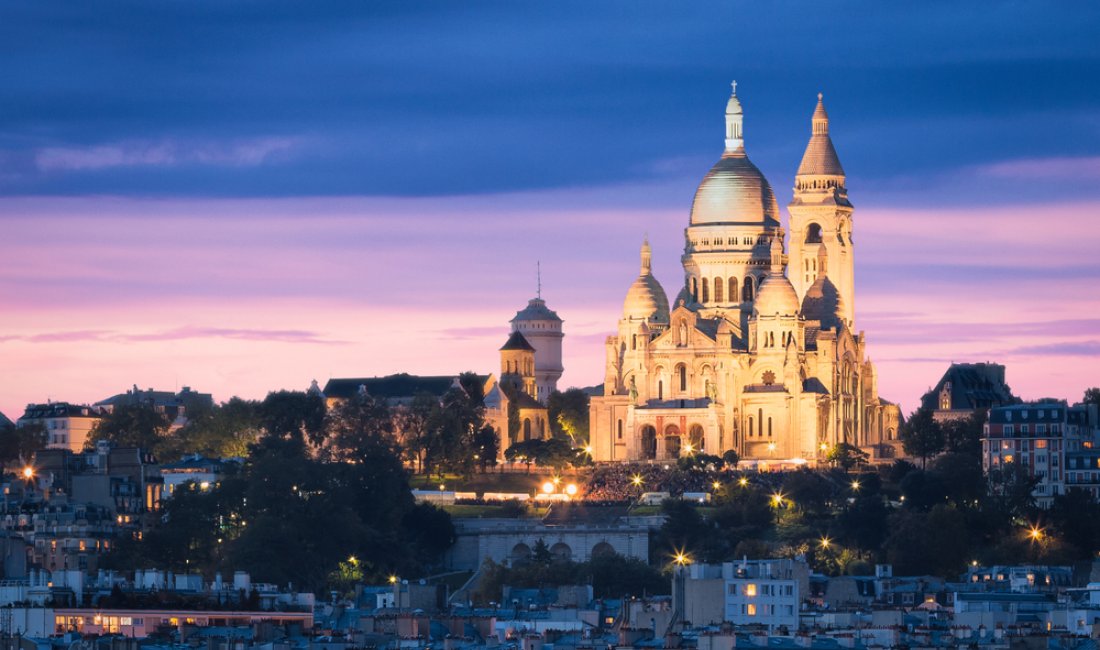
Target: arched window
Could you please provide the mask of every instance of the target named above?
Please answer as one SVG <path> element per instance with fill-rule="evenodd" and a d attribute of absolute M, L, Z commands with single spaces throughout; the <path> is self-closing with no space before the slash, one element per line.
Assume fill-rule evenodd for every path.
<path fill-rule="evenodd" d="M 623 422 L 620 418 L 617 422 L 617 439 L 621 440 L 623 437 Z"/>
<path fill-rule="evenodd" d="M 684 393 L 687 389 L 687 382 L 686 367 L 684 364 L 680 364 L 677 368 L 677 372 L 679 383 L 679 390 Z"/>
<path fill-rule="evenodd" d="M 822 230 L 820 225 L 812 222 L 807 229 L 805 243 L 821 243 L 822 239 Z"/>
<path fill-rule="evenodd" d="M 635 335 L 632 335 L 632 342 L 631 347 L 632 351 L 637 349 L 637 334 L 633 334 Z"/>
<path fill-rule="evenodd" d="M 772 417 L 769 416 L 767 420 L 767 435 L 768 437 L 772 437 Z"/>
<path fill-rule="evenodd" d="M 714 280 L 714 298 L 715 302 L 720 303 L 724 302 L 723 293 L 724 288 L 724 284 L 722 278 L 716 277 Z"/>
<path fill-rule="evenodd" d="M 704 277 L 701 281 L 701 288 L 702 294 L 701 303 L 709 303 L 709 284 L 708 279 Z"/>
<path fill-rule="evenodd" d="M 698 302 L 699 298 L 697 278 L 692 277 L 690 282 L 691 286 L 690 292 L 692 297 L 695 302 Z"/>
<path fill-rule="evenodd" d="M 728 294 L 730 302 L 736 302 L 738 294 L 738 282 L 736 277 L 730 277 L 728 281 Z"/>
<path fill-rule="evenodd" d="M 752 416 L 749 416 L 748 421 L 748 436 L 751 437 L 755 436 L 754 429 L 754 420 Z"/>
<path fill-rule="evenodd" d="M 658 389 L 657 391 L 659 400 L 663 399 L 663 380 L 658 380 Z"/>
<path fill-rule="evenodd" d="M 742 291 L 742 299 L 747 302 L 752 301 L 754 298 L 753 277 L 748 276 L 744 279 L 744 283 Z"/>
<path fill-rule="evenodd" d="M 532 431 L 531 422 L 529 418 L 524 418 L 523 429 L 524 433 L 523 438 L 525 440 L 532 440 L 531 435 Z"/>
<path fill-rule="evenodd" d="M 762 409 L 758 409 L 758 421 L 760 425 L 760 436 L 763 437 L 764 433 L 764 418 L 763 414 Z"/>

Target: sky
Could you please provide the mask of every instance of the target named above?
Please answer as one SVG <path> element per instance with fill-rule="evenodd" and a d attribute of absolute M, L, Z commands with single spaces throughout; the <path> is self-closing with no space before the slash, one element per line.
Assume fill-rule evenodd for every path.
<path fill-rule="evenodd" d="M 1100 4 L 979 3 L 529 2 L 35 2 L 0 3 L 0 342 L 0 410 L 15 419 L 29 402 L 93 402 L 135 386 L 255 397 L 336 377 L 497 371 L 509 320 L 537 291 L 536 264 L 541 262 L 543 298 L 565 321 L 563 387 L 601 384 L 604 338 L 615 330 L 626 291 L 638 273 L 638 246 L 648 233 L 657 277 L 674 296 L 682 279 L 679 259 L 693 191 L 723 149 L 723 110 L 734 78 L 745 112 L 745 147 L 786 206 L 818 93 L 823 92 L 855 212 L 856 326 L 866 334 L 881 393 L 909 412 L 952 362 L 993 361 L 1007 365 L 1007 381 L 1020 397 L 1078 399 L 1100 376 Z"/>

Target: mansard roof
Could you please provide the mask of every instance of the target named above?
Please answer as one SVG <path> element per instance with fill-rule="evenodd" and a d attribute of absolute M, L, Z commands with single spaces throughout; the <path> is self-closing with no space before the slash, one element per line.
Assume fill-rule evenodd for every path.
<path fill-rule="evenodd" d="M 950 392 L 951 410 L 971 410 L 1018 403 L 1019 399 L 1013 395 L 1010 388 L 1005 382 L 1005 367 L 999 364 L 989 363 L 953 363 L 933 389 L 922 397 L 922 407 L 931 410 L 939 410 L 939 395 L 950 382 Z"/>

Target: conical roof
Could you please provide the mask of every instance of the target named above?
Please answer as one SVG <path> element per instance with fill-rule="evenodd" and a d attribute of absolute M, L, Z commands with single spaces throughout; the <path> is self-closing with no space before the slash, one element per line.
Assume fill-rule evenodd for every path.
<path fill-rule="evenodd" d="M 844 172 L 828 132 L 828 116 L 823 103 L 823 95 L 819 92 L 817 105 L 812 120 L 812 135 L 805 151 L 797 173 L 798 176 L 819 175 L 844 176 Z"/>

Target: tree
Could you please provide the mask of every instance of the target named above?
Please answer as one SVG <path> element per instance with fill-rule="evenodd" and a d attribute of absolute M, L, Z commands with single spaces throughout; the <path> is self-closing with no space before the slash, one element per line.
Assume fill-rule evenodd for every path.
<path fill-rule="evenodd" d="M 986 486 L 980 457 L 960 452 L 948 452 L 938 457 L 933 463 L 932 472 L 939 476 L 946 492 L 946 496 L 954 502 L 959 507 L 970 506 L 984 496 Z"/>
<path fill-rule="evenodd" d="M 968 455 L 981 459 L 981 440 L 986 420 L 986 411 L 978 410 L 966 418 L 955 418 L 948 420 L 940 425 L 943 435 L 945 448 L 948 452 Z"/>
<path fill-rule="evenodd" d="M 563 392 L 557 391 L 552 392 L 547 401 L 551 431 L 557 436 L 563 436 L 568 437 L 573 447 L 582 447 L 588 443 L 589 437 L 589 396 L 583 389 L 571 388 Z"/>
<path fill-rule="evenodd" d="M 419 474 L 424 468 L 424 455 L 429 446 L 429 424 L 435 410 L 439 408 L 439 400 L 428 392 L 420 392 L 414 396 L 409 405 L 396 407 L 394 411 L 394 428 L 402 443 L 401 446 L 404 459 L 414 464 L 415 470 Z"/>
<path fill-rule="evenodd" d="M 963 567 L 971 554 L 968 533 L 963 515 L 955 509 L 944 505 L 937 505 L 928 513 L 901 510 L 890 517 L 889 526 L 890 533 L 885 542 L 884 549 L 887 561 L 894 565 L 895 571 L 903 575 L 930 574 L 953 578 Z"/>
<path fill-rule="evenodd" d="M 189 422 L 175 434 L 178 441 L 174 444 L 183 452 L 199 453 L 207 457 L 219 458 L 247 456 L 250 446 L 257 441 L 262 431 L 258 402 L 234 397 L 227 402 L 202 411 L 193 417 L 189 414 Z"/>
<path fill-rule="evenodd" d="M 484 407 L 479 398 L 473 397 L 464 389 L 452 387 L 443 397 L 438 408 L 433 410 L 428 421 L 428 438 L 424 461 L 426 472 L 436 471 L 441 474 L 446 471 L 450 471 L 470 477 L 474 466 L 473 451 L 475 434 L 484 426 Z"/>
<path fill-rule="evenodd" d="M 85 445 L 85 449 L 94 449 L 97 441 L 109 441 L 117 447 L 136 447 L 153 454 L 159 453 L 164 442 L 171 424 L 165 415 L 145 405 L 116 405 L 113 410 L 102 417 L 94 426 L 89 434 Z"/>
<path fill-rule="evenodd" d="M 944 439 L 942 430 L 933 417 L 931 410 L 920 408 L 910 415 L 901 428 L 900 435 L 905 452 L 911 456 L 915 456 L 921 458 L 921 468 L 925 468 L 929 458 L 944 450 Z"/>
<path fill-rule="evenodd" d="M 735 469 L 740 459 L 739 455 L 734 449 L 730 449 L 722 454 L 722 459 L 727 468 Z"/>
<path fill-rule="evenodd" d="M 47 430 L 40 424 L 27 424 L 20 427 L 13 425 L 0 427 L 0 466 L 6 466 L 18 462 L 25 463 L 31 461 L 35 454 L 47 445 Z"/>
<path fill-rule="evenodd" d="M 317 394 L 295 391 L 279 391 L 268 394 L 259 407 L 259 420 L 268 442 L 283 441 L 304 451 L 306 444 L 320 446 L 324 438 L 325 404 L 323 398 Z"/>
<path fill-rule="evenodd" d="M 829 450 L 827 457 L 828 461 L 841 468 L 846 472 L 857 466 L 865 465 L 869 459 L 868 454 L 855 446 L 845 442 L 841 442 Z"/>
<path fill-rule="evenodd" d="M 997 467 L 991 468 L 988 474 L 988 494 L 992 505 L 1003 513 L 1007 517 L 1025 517 L 1035 506 L 1034 491 L 1039 482 L 1038 478 L 1031 475 L 1027 467 L 1021 463 L 1009 462 Z"/>
<path fill-rule="evenodd" d="M 1085 390 L 1082 400 L 1084 404 L 1090 404 L 1100 406 L 1100 387 L 1093 387 Z"/>
<path fill-rule="evenodd" d="M 472 446 L 476 461 L 482 473 L 486 472 L 488 466 L 496 466 L 499 452 L 499 437 L 496 431 L 491 425 L 485 424 L 475 433 Z"/>

